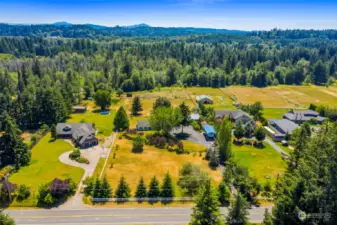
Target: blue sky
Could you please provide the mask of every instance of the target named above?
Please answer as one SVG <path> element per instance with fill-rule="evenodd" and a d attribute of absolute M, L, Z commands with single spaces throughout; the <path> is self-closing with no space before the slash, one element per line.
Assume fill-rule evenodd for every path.
<path fill-rule="evenodd" d="M 126 0 L 38 0 L 0 0 L 0 22 L 13 23 L 51 23 L 61 21 L 65 21 L 78 24 L 90 23 L 110 26 L 121 25 L 129 25 L 142 23 L 146 23 L 153 26 L 176 27 L 184 27 L 188 26 L 199 27 L 207 27 L 231 29 L 252 30 L 270 29 L 274 28 L 291 29 L 297 28 L 310 29 L 323 29 L 332 28 L 337 29 L 337 0 L 238 0 Z"/>

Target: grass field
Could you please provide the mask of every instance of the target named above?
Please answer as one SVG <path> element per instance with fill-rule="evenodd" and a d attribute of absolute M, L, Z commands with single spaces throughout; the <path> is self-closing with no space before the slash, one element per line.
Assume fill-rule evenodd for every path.
<path fill-rule="evenodd" d="M 113 169 L 108 166 L 105 169 L 105 173 L 114 190 L 115 190 L 121 176 L 124 176 L 129 184 L 133 194 L 136 189 L 138 182 L 142 175 L 148 184 L 152 176 L 156 176 L 161 182 L 165 174 L 169 172 L 172 177 L 175 184 L 178 180 L 179 175 L 179 171 L 185 163 L 190 162 L 200 165 L 203 170 L 208 172 L 212 176 L 214 183 L 219 183 L 223 179 L 219 170 L 215 171 L 209 169 L 207 161 L 203 160 L 199 153 L 195 153 L 180 155 L 173 152 L 170 152 L 165 149 L 159 149 L 152 146 L 144 146 L 144 152 L 141 154 L 135 154 L 131 152 L 132 142 L 126 139 L 122 139 L 115 142 L 121 147 L 116 153 L 116 158 L 113 160 L 112 157 L 113 153 L 111 154 L 109 162 L 113 161 Z M 194 148 L 194 150 L 204 150 L 204 148 L 194 144 L 189 144 L 184 143 L 185 148 Z M 176 196 L 181 196 L 181 192 L 177 184 L 175 188 Z"/>
<path fill-rule="evenodd" d="M 265 108 L 307 108 L 310 103 L 317 104 L 325 104 L 333 106 L 337 106 L 337 91 L 336 87 L 331 87 L 327 88 L 322 86 L 294 86 L 281 85 L 277 86 L 272 86 L 264 88 L 234 86 L 222 89 L 226 93 L 235 95 L 241 103 L 246 104 L 251 104 L 259 100 Z"/>
<path fill-rule="evenodd" d="M 58 159 L 61 154 L 68 151 L 71 151 L 73 148 L 70 144 L 60 139 L 50 143 L 50 134 L 45 135 L 39 142 L 32 150 L 32 157 L 30 165 L 21 168 L 18 172 L 13 174 L 10 178 L 10 181 L 16 184 L 24 184 L 30 187 L 32 191 L 32 195 L 35 195 L 38 189 L 39 185 L 52 181 L 54 178 L 58 178 L 62 179 L 71 178 L 78 184 L 83 175 L 84 171 L 79 168 L 69 166 L 62 163 Z M 22 202 L 13 202 L 12 206 L 36 206 L 37 201 L 32 197 Z"/>
<path fill-rule="evenodd" d="M 271 184 L 275 184 L 278 174 L 282 174 L 285 170 L 286 163 L 282 159 L 280 154 L 269 145 L 266 143 L 264 143 L 265 148 L 261 149 L 250 146 L 245 145 L 241 146 L 234 145 L 232 146 L 234 154 L 235 159 L 238 164 L 248 168 L 249 171 L 252 176 L 257 178 L 258 182 L 262 184 L 266 183 L 269 180 Z"/>
<path fill-rule="evenodd" d="M 89 111 L 83 114 L 72 114 L 70 119 L 66 122 L 73 123 L 85 122 L 94 123 L 96 127 L 98 130 L 98 134 L 101 135 L 106 136 L 110 136 L 113 129 L 113 122 L 116 112 L 115 110 L 111 110 L 110 115 L 102 115 L 98 113 L 90 112 Z"/>
<path fill-rule="evenodd" d="M 283 146 L 282 143 L 278 142 L 275 142 L 282 150 L 286 152 L 290 155 L 290 154 L 293 150 L 286 146 Z"/>

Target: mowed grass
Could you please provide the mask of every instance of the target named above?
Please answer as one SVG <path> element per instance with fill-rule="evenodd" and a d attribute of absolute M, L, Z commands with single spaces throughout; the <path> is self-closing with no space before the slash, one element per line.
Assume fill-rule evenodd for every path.
<path fill-rule="evenodd" d="M 272 86 L 264 88 L 249 87 L 237 86 L 231 86 L 222 90 L 228 93 L 231 93 L 236 96 L 241 103 L 246 104 L 251 104 L 259 100 L 265 108 L 307 108 L 310 103 L 317 104 L 317 105 L 321 104 L 333 106 L 337 106 L 337 91 L 336 87 L 310 86 L 300 86 L 281 85 L 277 86 Z"/>
<path fill-rule="evenodd" d="M 55 178 L 65 179 L 67 178 L 71 178 L 78 184 L 84 172 L 81 168 L 74 167 L 64 164 L 59 161 L 59 156 L 65 152 L 71 151 L 73 148 L 70 144 L 60 139 L 50 142 L 51 138 L 50 134 L 46 134 L 32 150 L 32 158 L 30 164 L 27 166 L 23 167 L 17 172 L 10 176 L 10 181 L 14 183 L 19 185 L 24 184 L 30 187 L 32 191 L 32 196 L 28 199 L 20 203 L 15 202 L 10 206 L 36 206 L 37 203 L 35 198 L 38 190 L 39 186 L 46 183 L 51 181 Z"/>
<path fill-rule="evenodd" d="M 269 181 L 271 184 L 275 184 L 278 174 L 282 175 L 286 167 L 286 163 L 282 159 L 280 154 L 269 145 L 267 143 L 263 143 L 265 147 L 261 149 L 250 146 L 245 145 L 239 146 L 233 144 L 232 147 L 234 154 L 235 159 L 238 164 L 247 168 L 252 176 L 256 178 L 260 184 L 264 184 Z"/>
<path fill-rule="evenodd" d="M 125 139 L 115 141 L 120 147 L 116 153 L 116 158 L 113 160 L 113 152 L 110 157 L 108 165 L 105 169 L 105 173 L 114 190 L 116 190 L 120 177 L 123 175 L 130 186 L 133 195 L 136 190 L 140 177 L 143 176 L 147 184 L 148 184 L 153 176 L 157 177 L 161 183 L 166 173 L 169 172 L 175 184 L 175 188 L 176 196 L 181 196 L 182 194 L 177 182 L 179 178 L 179 171 L 185 163 L 189 162 L 200 165 L 201 169 L 209 173 L 215 183 L 221 182 L 222 176 L 219 170 L 214 171 L 208 168 L 208 162 L 202 159 L 203 157 L 199 153 L 183 154 L 179 155 L 174 152 L 170 152 L 165 149 L 159 149 L 152 146 L 144 146 L 144 152 L 141 154 L 135 154 L 131 152 L 132 145 L 132 141 Z M 188 145 L 184 142 L 185 148 L 192 148 L 196 150 L 204 150 L 204 148 L 193 144 Z M 110 163 L 113 162 L 113 168 L 110 168 Z"/>
<path fill-rule="evenodd" d="M 109 136 L 110 136 L 114 128 L 113 123 L 116 112 L 115 110 L 111 110 L 109 115 L 101 115 L 101 114 L 88 111 L 86 113 L 80 114 L 72 114 L 70 119 L 68 119 L 67 123 L 78 123 L 83 122 L 94 123 L 96 127 L 98 130 L 98 135 Z"/>
<path fill-rule="evenodd" d="M 269 119 L 281 119 L 285 113 L 286 113 L 290 111 L 290 109 L 284 108 L 264 108 L 263 113 L 264 118 Z"/>

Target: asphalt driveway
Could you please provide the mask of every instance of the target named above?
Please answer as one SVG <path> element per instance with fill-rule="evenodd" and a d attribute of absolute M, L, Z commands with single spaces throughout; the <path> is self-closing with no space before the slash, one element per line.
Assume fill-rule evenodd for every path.
<path fill-rule="evenodd" d="M 202 145 L 208 148 L 213 144 L 213 141 L 207 141 L 204 135 L 202 135 L 204 134 L 194 130 L 192 126 L 185 126 L 183 130 L 186 135 L 186 137 L 180 137 L 178 136 L 176 137 L 182 140 L 185 140 L 198 144 Z M 182 127 L 174 129 L 171 133 L 173 135 L 179 135 L 181 132 L 181 128 Z"/>

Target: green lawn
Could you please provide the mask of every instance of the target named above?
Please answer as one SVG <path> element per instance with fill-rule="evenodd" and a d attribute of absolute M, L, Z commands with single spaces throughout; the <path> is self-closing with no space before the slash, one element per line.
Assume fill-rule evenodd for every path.
<path fill-rule="evenodd" d="M 98 131 L 99 135 L 108 136 L 110 136 L 113 129 L 113 123 L 116 112 L 117 111 L 112 110 L 110 114 L 111 115 L 102 115 L 98 113 L 91 112 L 87 112 L 83 114 L 72 114 L 70 119 L 66 122 L 72 123 L 85 122 L 94 123 L 99 132 Z"/>
<path fill-rule="evenodd" d="M 267 119 L 282 119 L 283 115 L 286 113 L 290 111 L 290 109 L 284 108 L 264 108 L 263 112 L 263 116 Z"/>
<path fill-rule="evenodd" d="M 290 154 L 293 150 L 292 151 L 289 147 L 283 146 L 281 142 L 275 142 L 282 150 L 286 152 L 290 155 Z"/>
<path fill-rule="evenodd" d="M 233 144 L 232 148 L 233 150 L 235 159 L 239 165 L 247 167 L 253 177 L 256 177 L 259 183 L 264 184 L 269 180 L 271 184 L 275 184 L 278 174 L 282 174 L 285 170 L 286 163 L 282 159 L 280 154 L 269 145 L 266 143 L 264 143 L 265 148 L 261 149 L 250 146 L 245 145 L 239 146 Z"/>
<path fill-rule="evenodd" d="M 52 181 L 54 178 L 58 178 L 62 179 L 71 178 L 77 183 L 79 183 L 84 171 L 80 168 L 69 166 L 62 163 L 58 159 L 61 154 L 68 151 L 70 151 L 74 148 L 71 145 L 63 140 L 59 139 L 53 142 L 50 142 L 50 134 L 45 135 L 39 142 L 32 150 L 32 157 L 30 165 L 21 168 L 18 172 L 14 174 L 10 177 L 10 181 L 16 184 L 24 184 L 30 187 L 32 191 L 32 196 L 28 199 L 20 203 L 14 201 L 11 206 L 36 206 L 37 203 L 34 197 L 37 193 L 39 185 Z"/>

